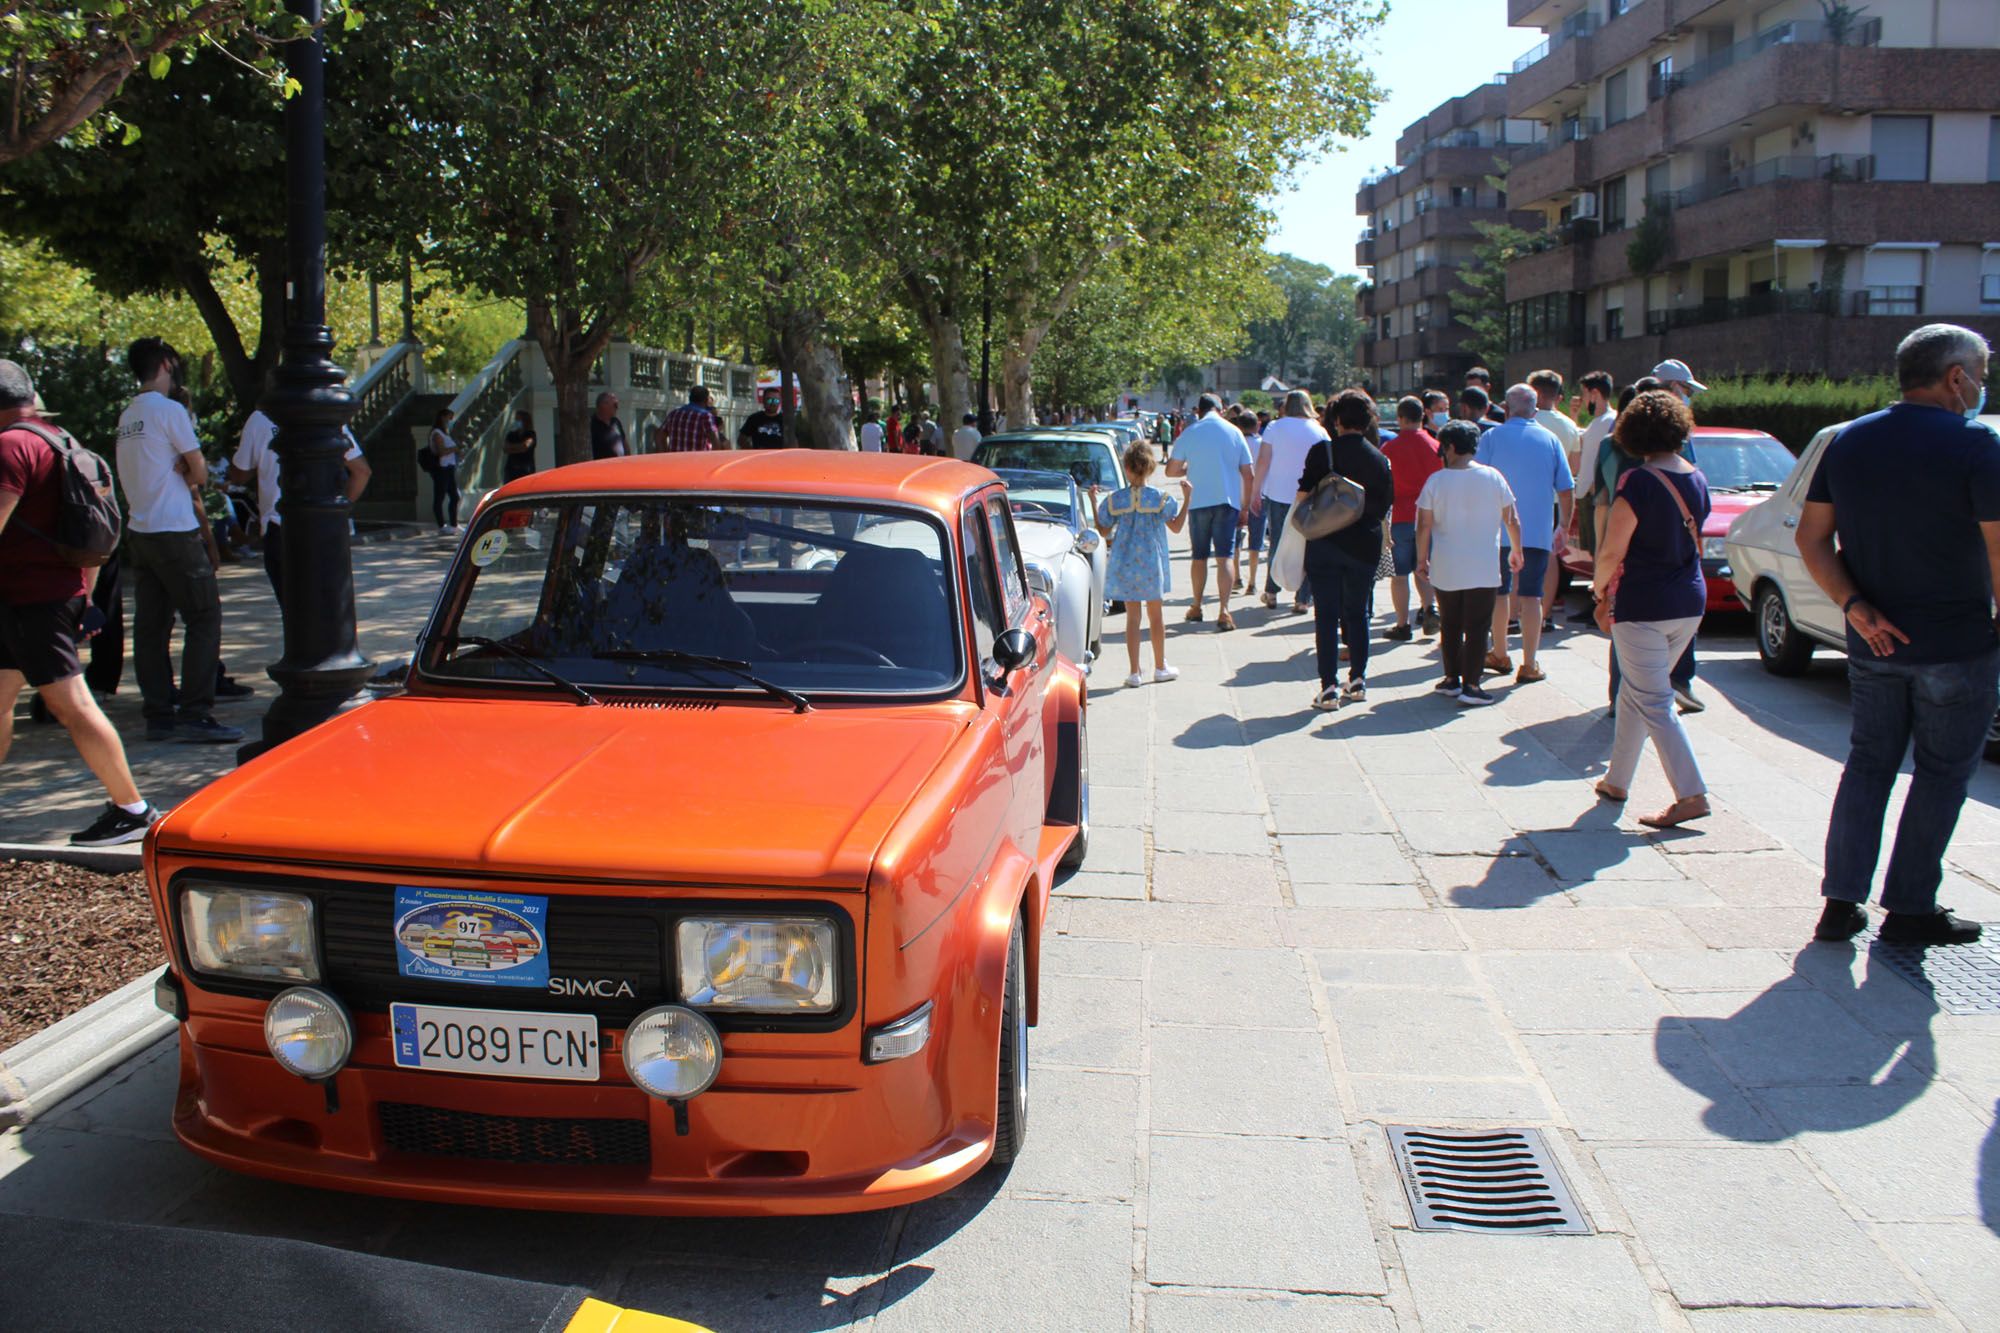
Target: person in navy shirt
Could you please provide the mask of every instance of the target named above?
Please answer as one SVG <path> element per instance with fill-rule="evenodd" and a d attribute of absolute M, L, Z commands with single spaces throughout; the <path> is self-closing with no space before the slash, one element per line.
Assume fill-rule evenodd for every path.
<path fill-rule="evenodd" d="M 1853 718 L 1850 751 L 1830 817 L 1822 892 L 1827 901 L 1816 935 L 1822 939 L 1849 939 L 1863 928 L 1889 794 L 1906 752 L 1914 748 L 1914 769 L 1884 883 L 1882 940 L 1950 945 L 1978 940 L 1982 928 L 1937 906 L 1941 864 L 2000 699 L 2000 630 L 1992 600 L 2000 578 L 2000 437 L 1975 419 L 1984 406 L 1989 347 L 1978 334 L 1958 326 L 1932 323 L 1909 334 L 1896 351 L 1902 402 L 1849 424 L 1824 449 L 1797 526 L 1796 543 L 1813 580 L 1845 612 Z"/>

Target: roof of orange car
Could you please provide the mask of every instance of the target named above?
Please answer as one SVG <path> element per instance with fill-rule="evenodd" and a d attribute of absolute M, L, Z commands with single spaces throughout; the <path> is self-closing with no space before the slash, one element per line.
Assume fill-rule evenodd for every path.
<path fill-rule="evenodd" d="M 914 455 L 797 449 L 661 453 L 580 463 L 545 471 L 506 485 L 497 495 L 501 498 L 591 490 L 639 490 L 801 494 L 850 499 L 884 499 L 922 506 L 950 516 L 965 493 L 996 481 L 989 469 L 957 460 Z"/>

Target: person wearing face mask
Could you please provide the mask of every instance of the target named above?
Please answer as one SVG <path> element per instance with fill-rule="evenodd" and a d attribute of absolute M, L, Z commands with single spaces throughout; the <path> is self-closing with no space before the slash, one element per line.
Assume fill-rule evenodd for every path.
<path fill-rule="evenodd" d="M 1992 601 L 2000 580 L 2000 439 L 1979 421 L 1991 349 L 1979 334 L 1960 326 L 1930 323 L 1907 336 L 1896 351 L 1901 402 L 1850 423 L 1824 447 L 1798 521 L 1795 541 L 1808 573 L 1845 615 L 1852 718 L 1851 744 L 1829 820 L 1822 887 L 1826 903 L 1815 938 L 1844 941 L 1863 930 L 1888 799 L 1906 753 L 1914 747 L 1914 769 L 1884 883 L 1882 941 L 1956 945 L 1979 939 L 1982 927 L 1937 906 L 1942 856 L 1953 832 L 2000 696 L 2000 627 Z"/>
<path fill-rule="evenodd" d="M 1436 436 L 1452 418 L 1449 396 L 1440 390 L 1433 389 L 1425 392 L 1423 396 L 1425 418 L 1431 433 Z"/>

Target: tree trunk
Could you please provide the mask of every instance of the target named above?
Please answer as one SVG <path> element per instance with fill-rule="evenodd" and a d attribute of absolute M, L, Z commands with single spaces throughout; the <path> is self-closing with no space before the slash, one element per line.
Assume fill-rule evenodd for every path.
<path fill-rule="evenodd" d="M 842 365 L 839 349 L 826 339 L 822 329 L 801 339 L 799 356 L 801 387 L 811 447 L 833 450 L 852 450 L 857 448 L 852 429 L 853 399 L 851 383 Z"/>
<path fill-rule="evenodd" d="M 557 429 L 556 454 L 559 466 L 591 459 L 589 423 L 593 408 L 590 392 L 590 374 L 598 356 L 606 349 L 623 310 L 603 309 L 585 326 L 580 312 L 531 299 L 527 304 L 528 328 L 541 350 L 548 365 L 557 401 Z M 628 447 L 636 449 L 637 441 L 628 436 Z"/>
<path fill-rule="evenodd" d="M 1035 424 L 1032 377 L 1032 353 L 1010 342 L 1002 350 L 999 391 L 1001 410 L 1005 415 L 1009 430 Z"/>
<path fill-rule="evenodd" d="M 195 306 L 214 344 L 234 399 L 244 409 L 255 407 L 262 397 L 262 375 L 247 349 L 227 305 L 215 287 L 205 264 L 195 256 L 199 251 L 190 248 L 188 258 L 175 262 L 176 278 Z"/>
<path fill-rule="evenodd" d="M 952 423 L 946 430 L 954 429 L 969 407 L 971 396 L 970 375 L 959 321 L 954 316 L 935 309 L 921 312 L 932 351 L 932 380 L 938 397 L 938 418 L 941 423 Z"/>
<path fill-rule="evenodd" d="M 559 465 L 588 461 L 591 457 L 589 422 L 592 412 L 589 378 L 591 361 L 562 357 L 548 357 L 544 347 L 544 353 L 548 360 L 557 402 L 557 461 Z"/>
<path fill-rule="evenodd" d="M 798 447 L 798 427 L 794 385 L 797 368 L 794 340 L 780 324 L 775 338 L 776 342 L 784 447 Z"/>

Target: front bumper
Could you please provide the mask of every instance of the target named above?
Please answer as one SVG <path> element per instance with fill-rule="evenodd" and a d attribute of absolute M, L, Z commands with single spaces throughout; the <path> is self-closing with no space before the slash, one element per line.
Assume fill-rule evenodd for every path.
<path fill-rule="evenodd" d="M 878 1066 L 828 1052 L 836 1034 L 726 1033 L 723 1071 L 715 1087 L 686 1103 L 686 1134 L 677 1130 L 674 1108 L 629 1084 L 620 1059 L 623 1031 L 605 1030 L 600 1082 L 584 1084 L 482 1077 L 400 1069 L 392 1062 L 386 1014 L 358 1013 L 356 1055 L 327 1088 L 285 1074 L 262 1046 L 262 1001 L 192 991 L 182 1036 L 174 1131 L 189 1148 L 212 1162 L 245 1173 L 298 1184 L 438 1202 L 578 1211 L 749 1216 L 831 1213 L 897 1206 L 941 1193 L 974 1174 L 992 1155 L 994 1107 L 954 1105 L 944 1061 L 952 1043 L 941 1030 L 917 1056 Z"/>
<path fill-rule="evenodd" d="M 1736 593 L 1731 562 L 1726 559 L 1715 559 L 1703 558 L 1702 569 L 1706 586 L 1705 612 L 1741 610 L 1742 603 Z"/>

